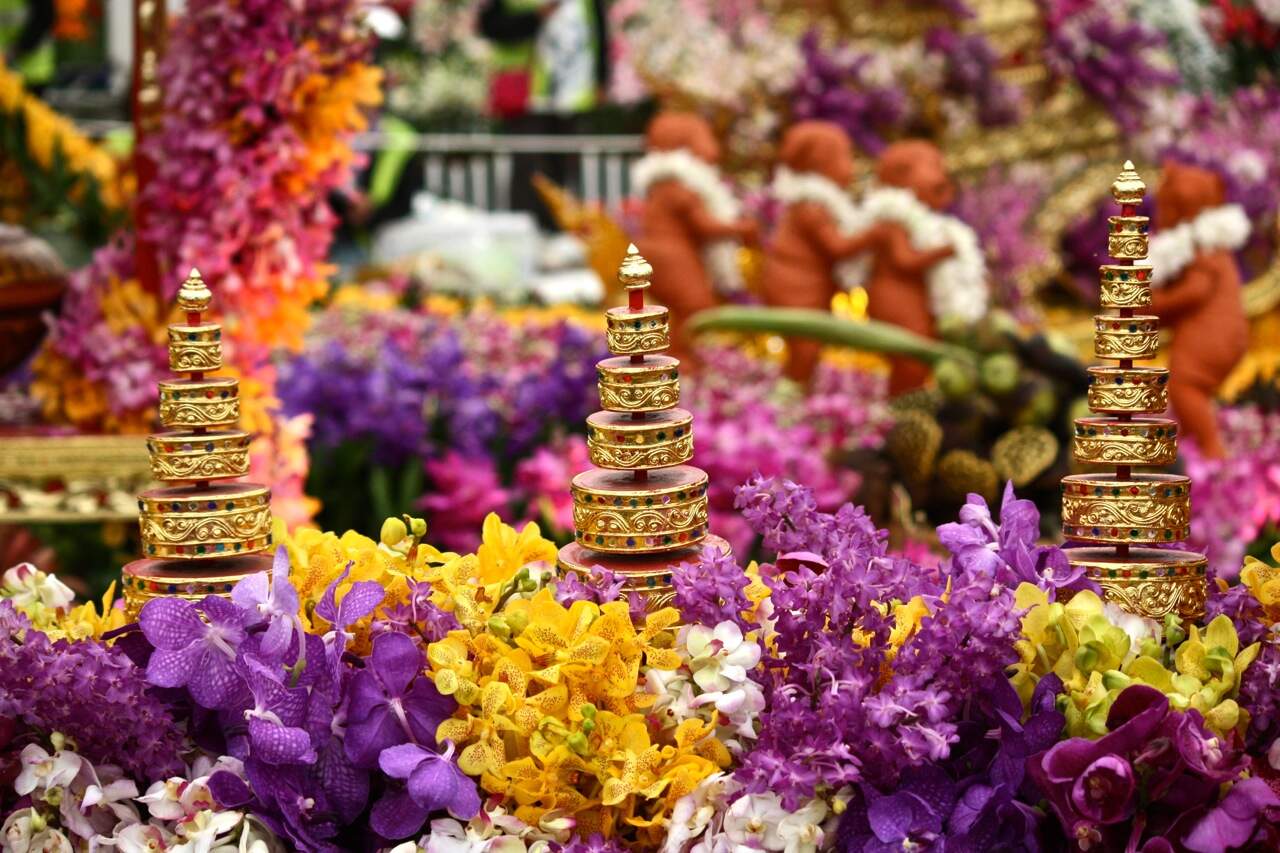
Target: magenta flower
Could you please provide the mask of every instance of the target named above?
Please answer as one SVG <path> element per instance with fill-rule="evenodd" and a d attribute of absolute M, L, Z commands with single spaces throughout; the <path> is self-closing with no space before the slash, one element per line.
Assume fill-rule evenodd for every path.
<path fill-rule="evenodd" d="M 452 759 L 454 747 L 451 743 L 442 755 L 411 742 L 383 750 L 379 759 L 379 767 L 391 778 L 407 781 L 403 790 L 391 790 L 374 805 L 369 824 L 378 834 L 390 839 L 406 838 L 419 830 L 432 812 L 444 809 L 460 820 L 468 820 L 480 812 L 481 800 L 474 781 L 460 770 Z"/>
<path fill-rule="evenodd" d="M 1113 754 L 1107 754 L 1097 759 L 1085 769 L 1075 781 L 1070 794 L 1072 806 L 1080 814 L 1095 824 L 1109 824 L 1116 823 L 1129 817 L 1134 807 L 1135 782 L 1133 769 L 1127 761 Z"/>
<path fill-rule="evenodd" d="M 156 648 L 147 665 L 147 680 L 159 687 L 186 687 L 197 704 L 215 710 L 235 707 L 243 693 L 243 681 L 237 672 L 235 663 L 237 648 L 245 638 L 246 618 L 243 612 L 233 604 L 216 596 L 207 596 L 197 606 L 183 599 L 167 597 L 153 599 L 145 604 L 140 613 L 139 624 L 148 641 Z"/>
<path fill-rule="evenodd" d="M 367 667 L 353 677 L 349 695 L 348 722 L 345 746 L 347 757 L 358 766 L 371 768 L 377 765 L 381 753 L 388 748 L 407 743 L 435 745 L 434 734 L 439 724 L 453 712 L 455 703 L 438 692 L 429 678 L 420 674 L 424 661 L 420 647 L 405 634 L 385 633 L 375 639 Z"/>

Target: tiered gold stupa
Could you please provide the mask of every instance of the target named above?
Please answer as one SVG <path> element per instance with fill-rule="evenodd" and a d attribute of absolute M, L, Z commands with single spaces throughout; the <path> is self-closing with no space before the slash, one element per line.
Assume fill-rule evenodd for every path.
<path fill-rule="evenodd" d="M 1101 306 L 1116 313 L 1095 315 L 1095 354 L 1119 365 L 1090 367 L 1089 407 L 1097 416 L 1076 419 L 1073 446 L 1074 458 L 1081 463 L 1114 467 L 1114 474 L 1074 474 L 1063 479 L 1063 527 L 1066 538 L 1105 547 L 1067 549 L 1068 558 L 1101 586 L 1107 598 L 1131 613 L 1159 619 L 1172 612 L 1187 619 L 1203 616 L 1206 596 L 1206 556 L 1186 551 L 1157 549 L 1149 546 L 1179 542 L 1189 537 L 1191 483 L 1187 476 L 1155 473 L 1132 473 L 1132 468 L 1166 466 L 1176 461 L 1176 423 L 1166 416 L 1168 369 L 1134 366 L 1134 360 L 1153 358 L 1158 350 L 1158 317 L 1135 312 L 1151 306 L 1151 267 L 1134 262 L 1147 258 L 1149 218 L 1136 214 L 1146 187 L 1129 161 L 1111 188 L 1122 212 L 1109 218 L 1108 253 L 1117 263 L 1100 266 Z"/>
<path fill-rule="evenodd" d="M 588 575 L 597 564 L 626 577 L 628 591 L 641 591 L 651 608 L 665 605 L 673 598 L 672 568 L 697 557 L 705 546 L 729 552 L 728 542 L 708 532 L 707 473 L 688 464 L 693 454 L 693 421 L 691 413 L 679 407 L 679 360 L 661 353 L 670 346 L 667 308 L 644 304 L 644 294 L 653 270 L 632 244 L 619 270 L 619 281 L 628 293 L 628 305 L 606 311 L 608 347 L 613 356 L 596 364 L 602 410 L 587 419 L 589 455 L 595 468 L 575 476 L 571 488 L 574 510 L 575 541 L 560 549 L 559 568 Z"/>
<path fill-rule="evenodd" d="M 148 599 L 169 594 L 197 600 L 209 594 L 227 594 L 241 576 L 270 568 L 270 559 L 261 553 L 272 547 L 270 492 L 266 486 L 234 481 L 248 473 L 250 435 L 238 429 L 240 410 L 238 379 L 205 375 L 222 367 L 220 324 L 201 321 L 213 295 L 194 268 L 178 292 L 178 306 L 186 312 L 186 322 L 168 326 L 170 369 L 184 377 L 160 382 L 159 419 L 168 430 L 147 438 L 153 478 L 169 485 L 142 493 L 138 498 L 143 558 L 124 567 L 123 580 L 126 603 L 133 616 Z"/>

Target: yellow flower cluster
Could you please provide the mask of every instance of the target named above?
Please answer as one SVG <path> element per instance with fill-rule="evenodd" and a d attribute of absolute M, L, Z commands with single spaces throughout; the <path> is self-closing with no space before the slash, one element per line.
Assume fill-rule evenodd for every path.
<path fill-rule="evenodd" d="M 116 584 L 112 581 L 101 600 L 101 611 L 95 602 L 89 601 L 69 609 L 53 608 L 36 601 L 16 603 L 16 608 L 30 619 L 33 627 L 44 633 L 52 640 L 65 639 L 73 641 L 100 637 L 105 633 L 123 627 L 128 621 L 123 608 L 114 608 Z"/>
<path fill-rule="evenodd" d="M 670 607 L 650 614 L 637 629 L 624 602 L 559 604 L 541 582 L 556 552 L 533 523 L 518 532 L 490 516 L 484 524 L 484 543 L 475 555 L 435 554 L 426 571 L 435 588 L 438 605 L 452 611 L 463 627 L 427 647 L 430 671 L 438 690 L 458 701 L 459 711 L 440 726 L 436 737 L 458 746 L 460 768 L 479 779 L 484 791 L 512 800 L 518 818 L 533 826 L 568 812 L 575 816 L 579 833 L 633 833 L 656 845 L 675 802 L 730 761 L 726 748 L 715 737 L 712 723 L 689 719 L 668 734 L 651 725 L 645 713 L 656 698 L 643 689 L 642 667 L 674 671 L 683 662 L 674 647 L 677 612 Z"/>
<path fill-rule="evenodd" d="M 1237 703 L 1241 676 L 1261 650 L 1257 642 L 1243 650 L 1231 618 L 1220 614 L 1203 629 L 1193 625 L 1188 636 L 1173 621 L 1163 627 L 1163 640 L 1147 629 L 1155 624 L 1131 616 L 1133 630 L 1146 633 L 1136 645 L 1129 632 L 1109 619 L 1100 597 L 1089 591 L 1078 592 L 1065 604 L 1049 601 L 1045 591 L 1025 582 L 1016 590 L 1016 606 L 1027 609 L 1022 619 L 1022 638 L 1015 644 L 1020 656 L 1011 680 L 1026 705 L 1039 679 L 1053 672 L 1063 680 L 1068 736 L 1096 737 L 1105 733 L 1107 715 L 1118 694 L 1131 684 L 1141 683 L 1163 691 L 1175 709 L 1194 708 L 1203 714 L 1209 727 L 1220 735 L 1234 728 L 1243 732 L 1249 716 Z"/>
<path fill-rule="evenodd" d="M 56 152 L 60 151 L 68 169 L 75 173 L 95 179 L 102 202 L 109 208 L 119 208 L 124 202 L 123 183 L 116 159 L 78 130 L 72 122 L 26 91 L 21 76 L 0 62 L 0 111 L 11 116 L 21 115 L 25 121 L 27 149 L 35 162 L 45 169 L 52 169 Z"/>

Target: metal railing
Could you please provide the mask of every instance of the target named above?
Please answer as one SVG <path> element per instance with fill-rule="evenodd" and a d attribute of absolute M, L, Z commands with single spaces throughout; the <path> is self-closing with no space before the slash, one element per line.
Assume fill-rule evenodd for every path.
<path fill-rule="evenodd" d="M 615 207 L 630 195 L 630 165 L 643 154 L 643 138 L 638 135 L 540 135 L 473 133 L 428 133 L 402 138 L 370 133 L 357 138 L 355 147 L 370 152 L 392 148 L 424 153 L 424 188 L 433 195 L 466 203 L 485 210 L 508 210 L 511 205 L 513 180 L 517 158 L 555 156 L 565 158 L 566 188 L 585 201 Z"/>

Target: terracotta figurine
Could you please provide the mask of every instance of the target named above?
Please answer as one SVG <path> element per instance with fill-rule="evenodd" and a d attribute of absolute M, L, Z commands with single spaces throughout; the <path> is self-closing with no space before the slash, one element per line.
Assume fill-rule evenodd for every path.
<path fill-rule="evenodd" d="M 651 295 L 670 310 L 671 354 L 686 361 L 690 355 L 684 324 L 693 313 L 719 304 L 724 296 L 742 288 L 736 255 L 738 244 L 757 241 L 757 223 L 742 216 L 739 203 L 716 167 L 721 151 L 709 123 L 692 113 L 662 112 L 651 121 L 646 134 L 647 154 L 632 167 L 633 190 L 645 197 L 639 248 L 652 266 Z"/>
<path fill-rule="evenodd" d="M 821 121 L 804 121 L 792 126 L 786 133 L 780 149 L 780 162 L 772 186 L 772 195 L 786 206 L 780 224 L 768 247 L 762 275 L 765 300 L 772 306 L 828 310 L 833 296 L 842 289 L 842 263 L 867 250 L 878 238 L 878 231 L 869 231 L 846 188 L 854 177 L 853 150 L 850 141 L 837 124 Z M 822 345 L 812 339 L 788 339 L 787 375 L 800 382 L 808 382 L 818 361 Z"/>
<path fill-rule="evenodd" d="M 942 153 L 934 144 L 921 140 L 905 140 L 889 145 L 878 158 L 876 175 L 879 186 L 868 193 L 861 206 L 864 217 L 878 226 L 882 238 L 873 245 L 868 283 L 868 313 L 871 318 L 900 326 L 925 337 L 937 338 L 938 322 L 947 319 L 971 324 L 982 317 L 988 305 L 985 262 L 974 231 L 957 218 L 940 213 L 954 198 L 954 187 L 945 169 Z M 929 377 L 929 366 L 913 358 L 891 357 L 890 394 L 899 394 L 922 386 Z"/>
<path fill-rule="evenodd" d="M 1223 179 L 1207 169 L 1166 161 L 1156 199 L 1156 231 L 1151 240 L 1149 258 L 1153 271 L 1152 311 L 1160 317 L 1161 325 L 1171 330 L 1169 395 L 1174 415 L 1208 458 L 1220 458 L 1225 454 L 1215 419 L 1213 399 L 1220 385 L 1247 351 L 1248 327 L 1241 296 L 1241 279 L 1233 253 L 1248 241 L 1250 222 L 1240 205 L 1226 203 Z"/>

